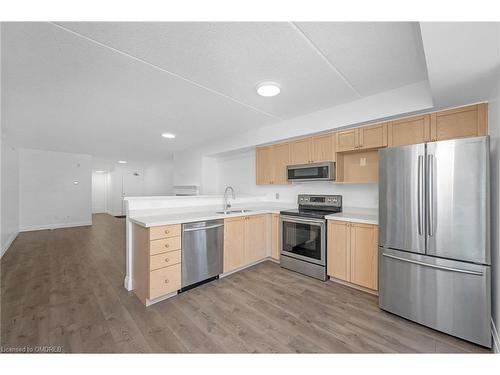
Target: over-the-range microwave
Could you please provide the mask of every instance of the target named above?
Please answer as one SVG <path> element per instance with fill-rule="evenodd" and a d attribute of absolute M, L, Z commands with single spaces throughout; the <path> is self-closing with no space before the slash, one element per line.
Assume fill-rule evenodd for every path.
<path fill-rule="evenodd" d="M 287 177 L 288 181 L 294 182 L 301 181 L 335 181 L 335 162 L 322 162 L 320 163 L 316 163 L 297 165 L 291 165 L 287 166 Z"/>

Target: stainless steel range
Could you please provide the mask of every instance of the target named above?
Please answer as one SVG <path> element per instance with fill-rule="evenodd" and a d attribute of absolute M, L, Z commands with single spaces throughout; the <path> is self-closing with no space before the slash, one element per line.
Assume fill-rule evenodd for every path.
<path fill-rule="evenodd" d="M 280 212 L 281 237 L 280 246 L 280 263 L 282 267 L 325 281 L 327 279 L 326 270 L 326 221 L 325 216 L 333 213 L 342 211 L 342 196 L 338 195 L 314 195 L 300 194 L 298 197 L 298 209 L 285 211 Z"/>

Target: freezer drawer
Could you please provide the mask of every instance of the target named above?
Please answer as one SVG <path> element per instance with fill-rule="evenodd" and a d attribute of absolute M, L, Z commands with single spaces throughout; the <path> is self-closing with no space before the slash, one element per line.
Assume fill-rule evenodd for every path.
<path fill-rule="evenodd" d="M 379 306 L 383 309 L 408 319 L 446 333 L 484 346 L 491 347 L 491 339 L 490 322 L 491 318 L 490 267 L 442 259 L 379 247 Z"/>

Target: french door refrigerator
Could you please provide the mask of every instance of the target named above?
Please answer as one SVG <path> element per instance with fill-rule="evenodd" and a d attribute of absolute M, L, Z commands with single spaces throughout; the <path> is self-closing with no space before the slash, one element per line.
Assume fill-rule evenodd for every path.
<path fill-rule="evenodd" d="M 379 152 L 379 306 L 385 310 L 438 330 L 487 347 L 491 347 L 491 298 L 489 184 L 489 137 L 475 137 L 457 140 L 443 141 L 384 149 Z"/>

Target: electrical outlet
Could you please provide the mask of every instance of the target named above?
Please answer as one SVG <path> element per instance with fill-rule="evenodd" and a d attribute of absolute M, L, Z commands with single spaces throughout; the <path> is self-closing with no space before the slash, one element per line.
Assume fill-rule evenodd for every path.
<path fill-rule="evenodd" d="M 364 157 L 362 158 L 360 158 L 360 166 L 362 166 L 362 167 L 366 166 L 366 158 Z"/>
<path fill-rule="evenodd" d="M 275 193 L 275 199 L 278 200 L 279 200 L 279 193 Z"/>

